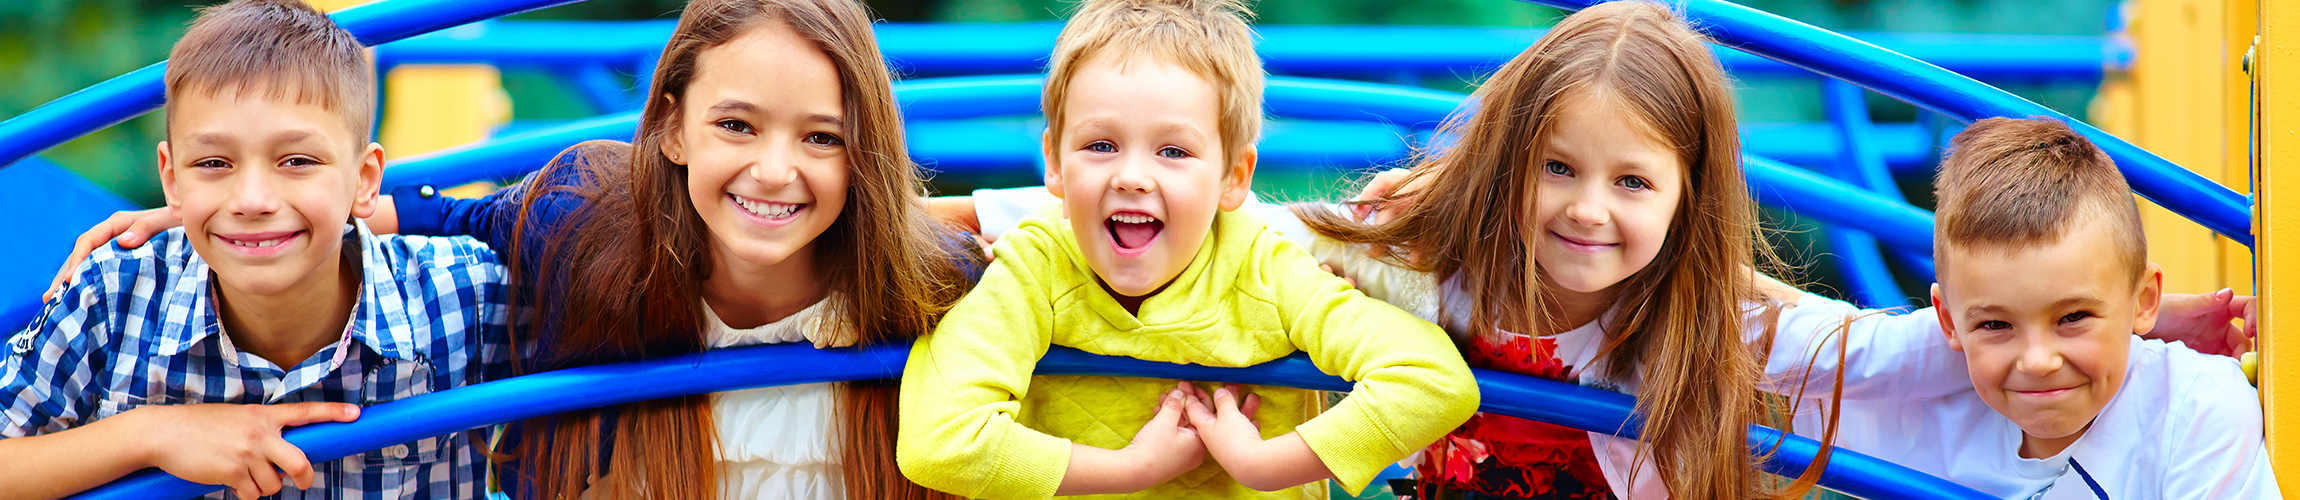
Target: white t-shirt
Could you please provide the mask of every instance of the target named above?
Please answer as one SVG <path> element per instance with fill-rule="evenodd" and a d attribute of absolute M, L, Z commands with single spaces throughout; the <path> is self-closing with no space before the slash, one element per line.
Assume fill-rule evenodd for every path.
<path fill-rule="evenodd" d="M 837 449 L 833 443 L 835 393 L 831 383 L 818 383 L 728 391 L 711 394 L 720 470 L 721 498 L 728 500 L 798 499 L 803 500 L 840 500 L 846 498 Z M 827 331 L 844 325 L 831 316 L 828 305 L 838 299 L 835 295 L 778 321 L 750 329 L 733 329 L 705 304 L 707 349 L 754 345 L 817 341 L 838 336 Z M 608 491 L 593 487 L 581 496 L 586 500 L 603 500 L 639 498 L 631 491 Z M 593 479 L 592 485 L 622 484 L 611 470 L 606 479 Z"/>
<path fill-rule="evenodd" d="M 2058 499 L 2232 499 L 2281 498 L 2265 455 L 2260 398 L 2232 358 L 2201 354 L 2180 345 L 2133 337 L 2123 385 L 2081 438 L 2060 454 L 2041 460 L 2018 457 L 2023 432 L 2013 422 L 1986 405 L 1972 389 L 1933 399 L 1896 401 L 1850 401 L 1844 404 L 1837 446 L 1941 476 L 2001 498 Z M 1818 412 L 1803 412 L 1796 418 L 1799 434 L 1817 438 L 1822 420 Z"/>
<path fill-rule="evenodd" d="M 1853 339 L 1843 344 L 1845 373 L 1843 398 L 1847 400 L 1904 400 L 1936 398 L 1971 390 L 1963 357 L 1949 348 L 1929 308 L 1901 316 L 1861 310 L 1847 303 L 1806 293 L 1795 306 L 1782 310 L 1774 320 L 1778 326 L 1759 388 L 1773 393 L 1794 394 L 1802 386 L 1806 394 L 1826 395 L 1835 382 L 1840 339 Z M 1365 294 L 1390 303 L 1427 320 L 1436 322 L 1458 335 L 1469 330 L 1466 315 L 1442 316 L 1441 310 L 1468 311 L 1474 298 L 1427 274 L 1392 266 L 1366 255 L 1366 248 L 1317 236 L 1285 206 L 1253 200 L 1239 209 L 1265 219 L 1272 230 L 1309 249 L 1315 257 L 1356 281 Z M 1618 498 L 1643 500 L 1668 498 L 1656 466 L 1646 457 L 1634 481 L 1628 476 L 1639 456 L 1636 441 L 1593 431 L 1589 436 L 1603 473 Z M 1060 200 L 1041 187 L 974 191 L 974 205 L 983 234 L 995 238 L 1035 213 L 1057 209 Z M 1556 335 L 1556 353 L 1562 362 L 1579 370 L 1574 375 L 1581 385 L 1635 395 L 1637 380 L 1608 380 L 1600 370 L 1580 369 L 1602 365 L 1602 319 Z M 1753 342 L 1763 336 L 1768 325 L 1755 321 L 1765 309 L 1752 303 L 1744 339 Z"/>

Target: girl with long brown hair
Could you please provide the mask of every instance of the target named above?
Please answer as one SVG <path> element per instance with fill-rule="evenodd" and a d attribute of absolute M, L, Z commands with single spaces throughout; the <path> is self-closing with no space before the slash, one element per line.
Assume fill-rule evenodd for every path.
<path fill-rule="evenodd" d="M 1479 415 L 1425 453 L 1421 477 L 1442 489 L 1506 497 L 1583 498 L 1632 497 L 1751 498 L 1761 490 L 1744 431 L 1764 415 L 1757 385 L 1762 363 L 1742 340 L 1747 305 L 1761 296 L 1743 267 L 1769 255 L 1757 244 L 1755 210 L 1742 180 L 1731 89 L 1701 36 L 1659 4 L 1617 1 L 1567 16 L 1547 35 L 1498 70 L 1473 96 L 1475 111 L 1445 125 L 1458 141 L 1413 169 L 1414 196 L 1450 202 L 1403 204 L 1385 224 L 1364 224 L 1325 210 L 1297 209 L 1312 230 L 1340 241 L 1371 244 L 1393 251 L 1393 263 L 1445 279 L 1435 292 L 1447 306 L 1440 313 L 1473 365 L 1636 393 L 1644 425 L 1632 454 L 1652 458 L 1621 471 L 1601 459 L 1613 444 L 1573 429 L 1497 415 Z M 1658 471 L 1658 481 L 1637 480 Z"/>
<path fill-rule="evenodd" d="M 408 199 L 397 202 L 407 231 L 479 235 L 507 253 L 541 320 L 524 370 L 531 372 L 753 344 L 800 342 L 836 347 L 904 342 L 927 331 L 967 285 L 957 267 L 967 256 L 938 243 L 952 240 L 923 213 L 921 180 L 908 159 L 887 66 L 877 49 L 867 12 L 853 0 L 694 0 L 687 5 L 657 67 L 634 144 L 601 141 L 577 145 L 525 182 L 479 200 Z M 793 498 L 910 499 L 942 496 L 904 480 L 894 462 L 895 382 L 872 381 L 765 388 L 636 403 L 521 422 L 501 448 L 513 455 L 504 486 L 517 498 Z"/>

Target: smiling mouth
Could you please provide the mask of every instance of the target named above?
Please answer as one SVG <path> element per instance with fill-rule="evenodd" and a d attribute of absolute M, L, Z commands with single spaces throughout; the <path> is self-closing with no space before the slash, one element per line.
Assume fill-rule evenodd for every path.
<path fill-rule="evenodd" d="M 2073 391 L 2082 386 L 2073 386 L 2064 388 L 2041 390 L 2016 390 L 2008 389 L 2008 391 L 2022 396 L 2031 397 L 2053 397 L 2073 393 Z"/>
<path fill-rule="evenodd" d="M 1115 244 L 1122 255 L 1136 255 L 1146 250 L 1162 231 L 1164 223 L 1146 213 L 1131 211 L 1124 211 L 1112 215 L 1106 219 L 1106 228 Z"/>
<path fill-rule="evenodd" d="M 762 200 L 756 200 L 729 193 L 728 199 L 747 213 L 760 218 L 772 221 L 786 220 L 794 217 L 799 211 L 807 206 L 806 204 L 798 204 L 771 202 Z"/>
<path fill-rule="evenodd" d="M 242 233 L 230 235 L 211 234 L 211 236 L 240 252 L 252 255 L 269 255 L 307 233 L 305 230 L 256 233 Z"/>
<path fill-rule="evenodd" d="M 1620 243 L 1605 243 L 1569 237 L 1553 231 L 1549 231 L 1549 235 L 1562 243 L 1570 250 L 1583 253 L 1594 253 L 1618 247 Z"/>

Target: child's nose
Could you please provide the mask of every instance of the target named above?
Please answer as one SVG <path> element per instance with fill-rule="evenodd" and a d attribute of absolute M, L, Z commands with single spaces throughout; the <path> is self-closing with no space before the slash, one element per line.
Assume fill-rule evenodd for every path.
<path fill-rule="evenodd" d="M 259 217 L 271 215 L 279 210 L 281 203 L 270 175 L 241 175 L 232 195 L 229 208 L 235 216 L 246 217 Z"/>
<path fill-rule="evenodd" d="M 2030 341 L 2024 347 L 2015 368 L 2025 374 L 2042 377 L 2059 370 L 2065 365 L 2065 360 L 2057 349 L 2050 342 Z"/>
<path fill-rule="evenodd" d="M 769 144 L 752 162 L 745 170 L 746 174 L 769 188 L 775 188 L 790 184 L 796 181 L 799 171 L 794 154 L 794 148 L 783 145 Z"/>
<path fill-rule="evenodd" d="M 1610 213 L 1601 201 L 1599 197 L 1586 194 L 1580 194 L 1567 202 L 1565 214 L 1573 224 L 1584 226 L 1601 226 L 1610 222 Z"/>
<path fill-rule="evenodd" d="M 1117 192 L 1145 194 L 1154 190 L 1157 182 L 1147 173 L 1147 166 L 1142 164 L 1147 160 L 1136 158 L 1129 158 L 1119 164 L 1111 179 L 1111 185 Z"/>

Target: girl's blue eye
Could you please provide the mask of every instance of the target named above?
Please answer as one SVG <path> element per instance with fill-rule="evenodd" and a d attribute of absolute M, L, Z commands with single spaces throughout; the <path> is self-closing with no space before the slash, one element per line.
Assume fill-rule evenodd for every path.
<path fill-rule="evenodd" d="M 1117 151 L 1115 145 L 1107 141 L 1095 141 L 1086 146 L 1087 150 L 1098 153 L 1113 153 Z"/>
<path fill-rule="evenodd" d="M 1644 190 L 1650 188 L 1650 184 L 1644 179 L 1640 177 L 1631 176 L 1622 178 L 1617 183 L 1623 187 L 1633 190 Z"/>
<path fill-rule="evenodd" d="M 1173 146 L 1168 146 L 1163 148 L 1159 152 L 1159 156 L 1170 159 L 1179 159 L 1186 158 L 1190 156 L 1188 152 Z"/>
<path fill-rule="evenodd" d="M 728 119 L 724 119 L 713 123 L 720 128 L 727 131 L 740 134 L 748 134 L 752 132 L 751 125 L 740 120 Z"/>
<path fill-rule="evenodd" d="M 1552 175 L 1565 176 L 1569 176 L 1573 175 L 1573 171 L 1571 167 L 1566 165 L 1561 162 L 1554 160 L 1548 160 L 1544 166 L 1546 172 Z"/>
<path fill-rule="evenodd" d="M 808 135 L 804 140 L 808 143 L 823 146 L 840 146 L 844 144 L 842 139 L 832 134 L 820 132 L 816 132 Z"/>

